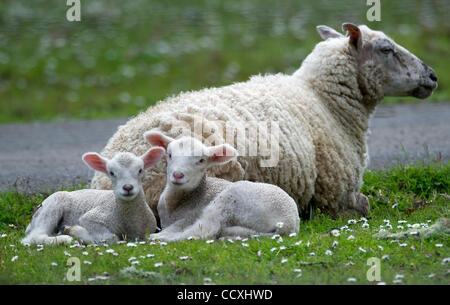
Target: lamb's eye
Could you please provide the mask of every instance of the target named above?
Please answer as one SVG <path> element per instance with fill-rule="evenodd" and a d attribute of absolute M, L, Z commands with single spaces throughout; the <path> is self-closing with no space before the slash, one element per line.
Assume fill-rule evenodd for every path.
<path fill-rule="evenodd" d="M 111 176 L 115 176 L 114 172 L 112 171 L 109 172 Z"/>
<path fill-rule="evenodd" d="M 139 169 L 139 174 L 141 174 L 143 170 L 141 169 Z"/>
<path fill-rule="evenodd" d="M 170 153 L 168 155 L 170 160 L 172 158 L 172 154 Z"/>
<path fill-rule="evenodd" d="M 206 160 L 203 158 L 201 159 L 197 162 L 202 163 Z"/>

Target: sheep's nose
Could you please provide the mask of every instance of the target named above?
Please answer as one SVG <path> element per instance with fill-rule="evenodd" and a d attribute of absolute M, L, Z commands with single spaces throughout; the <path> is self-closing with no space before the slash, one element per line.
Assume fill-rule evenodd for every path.
<path fill-rule="evenodd" d="M 131 192 L 129 191 L 133 190 L 133 185 L 129 184 L 125 184 L 124 186 L 123 184 L 123 189 L 128 192 Z"/>
<path fill-rule="evenodd" d="M 431 71 L 430 75 L 429 76 L 432 81 L 437 82 L 438 78 L 437 80 L 437 76 L 434 71 Z"/>
<path fill-rule="evenodd" d="M 182 179 L 184 176 L 185 175 L 181 172 L 176 171 L 173 173 L 173 177 L 176 179 Z"/>

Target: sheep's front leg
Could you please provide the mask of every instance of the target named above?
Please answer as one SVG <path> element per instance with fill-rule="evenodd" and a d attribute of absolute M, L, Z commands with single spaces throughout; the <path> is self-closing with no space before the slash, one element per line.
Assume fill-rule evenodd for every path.
<path fill-rule="evenodd" d="M 347 204 L 343 207 L 342 211 L 349 214 L 354 215 L 354 214 L 359 215 L 363 215 L 363 216 L 367 215 L 370 209 L 370 206 L 368 198 L 364 195 L 360 193 L 356 192 L 352 193 L 351 192 L 347 200 Z"/>

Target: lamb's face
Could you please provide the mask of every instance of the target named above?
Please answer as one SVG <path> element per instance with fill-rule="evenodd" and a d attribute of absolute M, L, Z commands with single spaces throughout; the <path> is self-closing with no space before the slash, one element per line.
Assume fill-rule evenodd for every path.
<path fill-rule="evenodd" d="M 234 148 L 227 144 L 223 144 L 210 147 L 205 146 L 201 141 L 189 136 L 185 136 L 175 140 L 157 130 L 152 130 L 144 133 L 144 138 L 151 144 L 155 146 L 159 146 L 166 149 L 167 163 L 167 183 L 173 188 L 183 191 L 188 192 L 196 189 L 202 180 L 206 173 L 207 168 L 211 166 L 223 164 L 230 161 L 237 156 L 237 152 Z"/>
<path fill-rule="evenodd" d="M 171 142 L 167 148 L 167 181 L 180 190 L 189 191 L 194 189 L 198 186 L 205 174 L 208 166 L 207 148 L 199 141 L 190 137 L 184 137 L 182 138 Z"/>
<path fill-rule="evenodd" d="M 437 77 L 434 71 L 413 54 L 401 46 L 396 43 L 382 32 L 377 31 L 373 31 L 366 26 L 360 26 L 359 29 L 361 30 L 363 39 L 362 49 L 359 53 L 359 60 L 363 62 L 372 60 L 374 64 L 383 74 L 381 81 L 382 85 L 382 89 L 385 96 L 412 96 L 423 99 L 431 95 L 433 90 L 437 88 Z"/>
<path fill-rule="evenodd" d="M 143 187 L 141 183 L 144 169 L 144 163 L 142 159 L 130 153 L 119 153 L 112 159 L 108 161 L 106 165 L 107 173 L 112 182 L 114 192 L 117 197 L 123 200 L 128 201 L 135 199 Z"/>
<path fill-rule="evenodd" d="M 116 197 L 125 201 L 130 201 L 136 198 L 138 194 L 142 191 L 142 180 L 144 169 L 149 167 L 157 163 L 165 153 L 165 149 L 159 147 L 149 149 L 145 154 L 140 157 L 128 152 L 122 153 L 118 153 L 110 160 L 96 153 L 87 153 L 83 155 L 82 159 L 88 166 L 95 170 L 105 173 L 111 179 L 114 193 Z"/>

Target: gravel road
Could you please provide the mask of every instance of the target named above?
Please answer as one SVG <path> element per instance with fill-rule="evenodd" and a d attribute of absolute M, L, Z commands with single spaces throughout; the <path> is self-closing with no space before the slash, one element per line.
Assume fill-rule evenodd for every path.
<path fill-rule="evenodd" d="M 84 181 L 88 182 L 93 173 L 81 162 L 81 155 L 88 151 L 101 151 L 109 138 L 116 130 L 118 126 L 126 122 L 126 118 L 106 120 L 79 120 L 75 121 L 16 124 L 6 124 L 0 125 L 0 191 L 14 187 L 21 191 L 32 192 L 56 189 L 62 186 L 70 186 Z M 369 147 L 370 163 L 371 168 L 384 168 L 394 166 L 400 162 L 405 163 L 405 154 L 410 161 L 437 159 L 445 161 L 450 160 L 450 103 L 417 103 L 409 104 L 379 106 L 370 123 Z"/>

